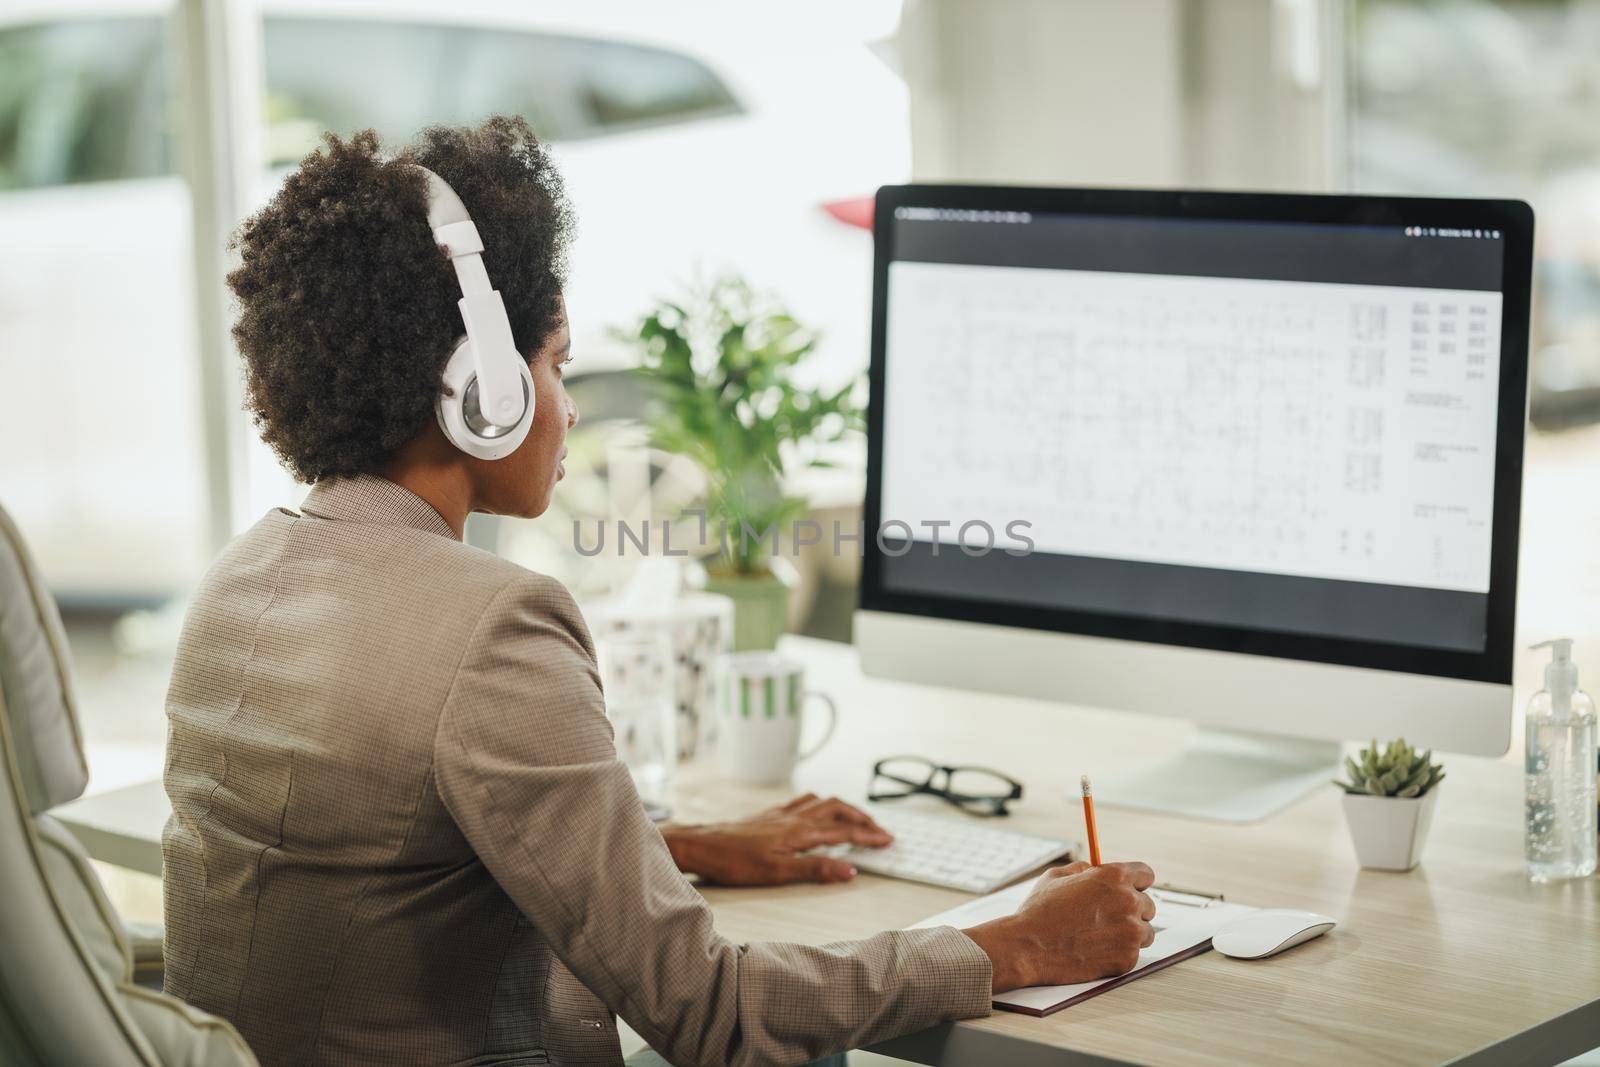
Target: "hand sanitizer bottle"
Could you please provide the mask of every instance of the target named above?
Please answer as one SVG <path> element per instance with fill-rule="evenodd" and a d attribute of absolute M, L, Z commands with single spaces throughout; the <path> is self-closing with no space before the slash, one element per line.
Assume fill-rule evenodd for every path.
<path fill-rule="evenodd" d="M 1545 687 L 1531 699 L 1526 718 L 1526 858 L 1530 877 L 1537 882 L 1589 876 L 1596 870 L 1597 847 L 1596 768 L 1596 712 L 1594 703 L 1578 686 L 1578 673 L 1571 659 L 1571 639 L 1559 638 L 1533 647 L 1552 649 L 1552 660 L 1545 670 Z"/>

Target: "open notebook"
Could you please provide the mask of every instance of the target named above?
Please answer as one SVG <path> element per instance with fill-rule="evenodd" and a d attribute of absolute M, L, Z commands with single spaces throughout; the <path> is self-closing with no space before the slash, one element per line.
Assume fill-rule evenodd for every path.
<path fill-rule="evenodd" d="M 1142 950 L 1136 968 L 1118 977 L 1069 985 L 1029 987 L 994 996 L 994 1008 L 1042 1017 L 1209 950 L 1213 934 L 1228 922 L 1257 909 L 1190 894 L 1151 889 L 1150 894 L 1157 904 L 1154 944 Z M 1030 880 L 978 898 L 917 923 L 913 928 L 950 925 L 961 929 L 1014 913 L 1032 888 L 1035 880 Z"/>

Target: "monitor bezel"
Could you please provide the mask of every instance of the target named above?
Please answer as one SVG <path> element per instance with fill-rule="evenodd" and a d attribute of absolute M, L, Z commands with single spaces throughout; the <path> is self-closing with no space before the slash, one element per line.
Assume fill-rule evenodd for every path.
<path fill-rule="evenodd" d="M 1513 658 L 1522 462 L 1527 411 L 1528 330 L 1534 226 L 1533 210 L 1522 201 L 1353 195 L 1326 195 L 964 185 L 899 185 L 880 188 L 875 201 L 873 294 L 867 440 L 868 458 L 859 607 L 869 610 L 1478 681 L 1510 684 Z M 1337 638 L 896 591 L 883 588 L 883 554 L 876 535 L 882 519 L 881 506 L 888 269 L 894 257 L 893 234 L 895 208 L 916 207 L 1198 220 L 1278 222 L 1385 227 L 1463 227 L 1501 230 L 1504 254 L 1500 370 L 1489 589 L 1485 649 L 1478 653 L 1376 641 Z"/>

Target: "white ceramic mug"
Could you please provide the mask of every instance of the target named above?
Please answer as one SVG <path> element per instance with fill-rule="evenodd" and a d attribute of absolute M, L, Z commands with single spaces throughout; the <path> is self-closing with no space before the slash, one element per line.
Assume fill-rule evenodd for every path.
<path fill-rule="evenodd" d="M 836 705 L 827 695 L 803 689 L 803 665 L 776 652 L 758 651 L 725 655 L 720 662 L 717 750 L 721 773 L 736 781 L 751 784 L 776 784 L 788 781 L 798 763 L 816 753 L 831 737 L 837 725 Z M 821 738 L 803 753 L 800 748 L 803 702 L 812 699 L 819 700 L 828 713 L 828 724 Z"/>

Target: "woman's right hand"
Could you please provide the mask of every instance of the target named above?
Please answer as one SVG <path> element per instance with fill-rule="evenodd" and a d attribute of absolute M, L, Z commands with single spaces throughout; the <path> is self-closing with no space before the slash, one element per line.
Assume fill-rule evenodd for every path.
<path fill-rule="evenodd" d="M 1078 862 L 1046 871 L 1015 914 L 962 931 L 990 956 L 993 969 L 994 993 L 1027 986 L 1072 984 L 1117 976 L 1137 965 L 1140 950 L 1153 942 L 1154 901 L 1144 892 L 1154 881 L 1153 869 L 1142 863 L 1110 863 L 1097 867 Z"/>

